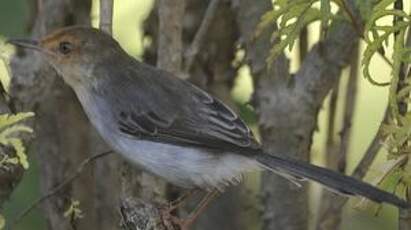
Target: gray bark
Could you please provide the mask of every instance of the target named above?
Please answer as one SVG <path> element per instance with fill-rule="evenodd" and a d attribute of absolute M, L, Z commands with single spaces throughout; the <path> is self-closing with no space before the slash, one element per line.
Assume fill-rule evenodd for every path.
<path fill-rule="evenodd" d="M 327 166 L 332 169 L 339 171 L 341 173 L 345 173 L 346 167 L 347 154 L 350 141 L 351 131 L 351 124 L 355 106 L 357 91 L 359 52 L 358 54 L 358 44 L 357 44 L 350 63 L 350 73 L 345 98 L 344 115 L 343 126 L 340 132 L 341 140 L 339 148 L 337 151 L 335 144 L 327 153 Z M 337 195 L 329 191 L 323 191 L 321 201 L 321 205 L 319 213 L 320 218 L 317 224 L 317 230 L 337 229 L 340 225 L 342 220 L 342 213 L 343 211 L 342 206 L 339 201 L 343 199 Z M 329 136 L 333 137 L 334 132 L 328 134 Z"/>
<path fill-rule="evenodd" d="M 185 9 L 185 0 L 172 1 L 164 0 L 159 0 L 158 6 L 159 24 L 159 31 L 161 31 L 158 38 L 158 51 L 157 66 L 172 73 L 177 74 L 181 72 L 182 58 L 182 37 L 183 21 Z"/>
<path fill-rule="evenodd" d="M 268 152 L 274 154 L 284 154 L 304 160 L 308 160 L 312 139 L 312 135 L 317 123 L 317 115 L 324 98 L 339 78 L 342 68 L 348 64 L 348 60 L 355 43 L 358 39 L 356 32 L 347 21 L 336 21 L 330 29 L 327 38 L 322 42 L 313 47 L 307 54 L 301 67 L 295 76 L 290 77 L 288 71 L 288 64 L 284 56 L 277 58 L 272 65 L 271 69 L 267 69 L 265 61 L 271 46 L 270 41 L 271 31 L 267 31 L 256 39 L 252 40 L 257 23 L 262 15 L 272 8 L 271 2 L 262 0 L 253 2 L 239 0 L 238 5 L 238 22 L 247 53 L 247 60 L 250 64 L 256 87 L 253 101 L 257 112 L 264 149 Z M 262 180 L 262 203 L 264 207 L 263 222 L 263 229 L 308 229 L 308 210 L 306 185 L 302 188 L 297 188 L 292 184 L 270 173 L 264 173 Z"/>

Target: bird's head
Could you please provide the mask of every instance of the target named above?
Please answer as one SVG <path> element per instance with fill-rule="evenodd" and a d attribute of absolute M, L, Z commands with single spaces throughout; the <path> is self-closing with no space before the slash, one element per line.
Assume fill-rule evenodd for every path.
<path fill-rule="evenodd" d="M 102 63 L 109 63 L 108 59 L 115 59 L 120 55 L 124 54 L 118 43 L 109 35 L 94 28 L 88 27 L 74 26 L 57 30 L 49 34 L 40 40 L 18 39 L 11 39 L 7 41 L 14 45 L 39 51 L 64 79 L 67 83 L 73 87 L 77 85 L 91 80 L 96 77 L 92 75 L 92 71 L 95 65 Z"/>

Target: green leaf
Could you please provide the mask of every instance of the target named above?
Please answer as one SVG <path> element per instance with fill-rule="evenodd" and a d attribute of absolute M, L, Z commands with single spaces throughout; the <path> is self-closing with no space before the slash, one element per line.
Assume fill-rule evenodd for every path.
<path fill-rule="evenodd" d="M 12 138 L 10 141 L 11 144 L 14 148 L 20 164 L 21 164 L 23 168 L 27 170 L 29 168 L 29 164 L 27 159 L 27 155 L 25 154 L 26 150 L 21 140 L 16 138 Z"/>
<path fill-rule="evenodd" d="M 8 114 L 4 114 L 0 115 L 0 129 L 4 128 L 4 127 L 12 125 L 18 122 L 34 116 L 34 113 L 32 112 L 23 112 L 25 113 L 11 114 L 13 115 Z"/>
<path fill-rule="evenodd" d="M 405 29 L 407 24 L 405 23 L 398 23 L 398 25 L 387 28 L 385 33 L 384 33 L 378 37 L 376 39 L 372 40 L 366 37 L 365 41 L 367 42 L 367 45 L 365 50 L 363 54 L 362 64 L 363 68 L 363 73 L 364 77 L 372 83 L 372 84 L 380 86 L 384 86 L 387 84 L 383 83 L 380 83 L 376 81 L 372 78 L 370 73 L 369 70 L 370 63 L 372 58 L 378 51 L 380 49 L 383 47 L 383 42 L 388 39 L 390 35 L 394 34 L 394 33 Z M 368 31 L 372 28 L 367 28 Z"/>
<path fill-rule="evenodd" d="M 275 24 L 276 22 L 279 18 L 287 13 L 293 12 L 301 6 L 299 5 L 303 5 L 307 4 L 307 0 L 296 0 L 291 2 L 287 1 L 281 1 L 274 5 L 277 5 L 281 7 L 278 9 L 274 9 L 264 14 L 261 19 L 259 24 L 258 24 L 256 29 L 255 36 L 256 37 L 260 36 L 263 31 L 271 25 Z"/>
<path fill-rule="evenodd" d="M 302 29 L 310 23 L 316 20 L 320 19 L 321 15 L 320 11 L 314 8 L 310 8 L 308 6 L 303 10 L 305 10 L 302 16 L 299 17 L 296 22 L 286 27 L 281 29 L 273 34 L 276 37 L 282 38 L 278 43 L 274 45 L 270 51 L 270 54 L 267 60 L 269 66 L 277 56 L 282 53 L 284 49 L 288 46 L 290 50 L 292 49 L 295 41 L 298 37 Z"/>
<path fill-rule="evenodd" d="M 373 9 L 374 12 L 378 12 L 378 11 L 386 9 L 388 6 L 394 4 L 394 2 L 397 0 L 380 0 L 378 4 L 377 3 Z"/>
<path fill-rule="evenodd" d="M 19 163 L 24 169 L 28 169 L 29 165 L 26 154 L 26 150 L 21 139 L 17 137 L 22 133 L 32 133 L 33 129 L 25 125 L 19 124 L 19 122 L 30 117 L 34 116 L 34 113 L 28 113 L 20 113 L 13 115 L 6 114 L 0 115 L 0 144 L 7 146 L 11 146 L 15 150 L 16 158 L 10 158 L 8 155 L 2 154 L 4 157 L 0 162 L 0 166 L 7 167 L 5 164 L 15 164 Z"/>
<path fill-rule="evenodd" d="M 85 217 L 84 216 L 82 210 L 80 208 L 80 202 L 77 200 L 72 200 L 70 205 L 68 209 L 64 212 L 64 217 L 69 218 L 73 220 L 77 219 Z"/>
<path fill-rule="evenodd" d="M 322 0 L 320 1 L 321 3 L 321 25 L 322 37 L 324 37 L 326 33 L 328 26 L 329 22 L 331 19 L 332 14 L 331 13 L 331 5 L 330 0 Z"/>

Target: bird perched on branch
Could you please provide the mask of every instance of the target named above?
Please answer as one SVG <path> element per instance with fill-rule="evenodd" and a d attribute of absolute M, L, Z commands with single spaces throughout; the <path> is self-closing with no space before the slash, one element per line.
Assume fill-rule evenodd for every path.
<path fill-rule="evenodd" d="M 189 189 L 199 188 L 210 192 L 206 200 L 212 197 L 216 191 L 222 192 L 228 186 L 239 183 L 243 173 L 256 170 L 269 170 L 296 183 L 303 179 L 309 179 L 317 182 L 332 190 L 345 195 L 356 195 L 365 197 L 376 202 L 386 202 L 402 208 L 410 208 L 409 204 L 396 196 L 353 178 L 304 162 L 264 152 L 247 125 L 229 108 L 217 99 L 186 81 L 182 80 L 170 73 L 140 62 L 129 56 L 111 36 L 94 28 L 80 27 L 67 27 L 54 32 L 38 41 L 21 39 L 9 40 L 11 44 L 37 50 L 42 53 L 46 60 L 50 63 L 69 86 L 74 90 L 88 117 L 105 141 L 116 151 L 138 167 L 158 176 L 175 185 Z"/>

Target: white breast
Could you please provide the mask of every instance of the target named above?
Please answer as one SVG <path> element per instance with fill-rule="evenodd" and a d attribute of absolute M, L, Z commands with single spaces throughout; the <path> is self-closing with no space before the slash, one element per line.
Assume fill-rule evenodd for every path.
<path fill-rule="evenodd" d="M 242 173 L 259 168 L 255 160 L 239 155 L 228 153 L 210 153 L 203 149 L 183 147 L 179 146 L 148 141 L 132 139 L 127 137 L 111 137 L 115 140 L 112 147 L 132 162 L 142 168 L 154 174 L 159 176 L 176 185 L 188 188 L 199 187 L 205 189 L 209 189 L 216 188 L 222 191 L 226 185 L 235 184 L 241 182 Z"/>

